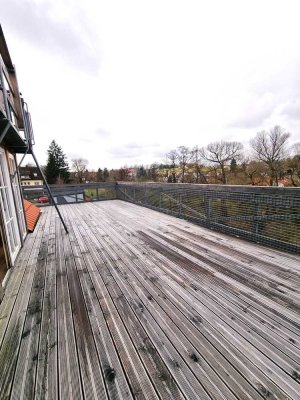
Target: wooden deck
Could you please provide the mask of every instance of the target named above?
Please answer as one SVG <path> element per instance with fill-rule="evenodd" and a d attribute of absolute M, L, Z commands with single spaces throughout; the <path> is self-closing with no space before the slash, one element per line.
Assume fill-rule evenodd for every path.
<path fill-rule="evenodd" d="M 9 279 L 5 296 L 0 308 L 0 399 L 173 399 L 300 399 L 300 257 L 282 253 L 212 232 L 182 220 L 118 200 L 102 202 L 60 206 L 70 231 L 69 236 L 65 234 L 53 207 L 45 208 L 34 233 L 29 235 Z"/>

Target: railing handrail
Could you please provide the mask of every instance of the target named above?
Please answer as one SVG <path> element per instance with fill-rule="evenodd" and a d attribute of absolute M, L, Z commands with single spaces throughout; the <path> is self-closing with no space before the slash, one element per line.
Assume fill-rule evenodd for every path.
<path fill-rule="evenodd" d="M 300 196 L 300 187 L 290 187 L 268 186 L 244 185 L 235 185 L 213 184 L 206 184 L 184 183 L 175 183 L 153 182 L 133 182 L 119 181 L 116 183 L 120 185 L 139 186 L 159 187 L 170 188 L 179 188 L 186 189 L 186 188 L 211 191 L 220 191 L 229 192 L 233 191 L 237 192 L 256 193 L 262 194 L 265 193 L 269 195 L 272 194 L 290 194 Z"/>
<path fill-rule="evenodd" d="M 160 188 L 167 191 L 177 189 L 188 190 L 195 190 L 201 192 L 211 192 L 244 193 L 260 195 L 270 195 L 300 197 L 300 187 L 274 187 L 243 185 L 221 185 L 178 183 L 168 183 L 146 182 L 123 182 L 93 182 L 76 184 L 78 183 L 62 184 L 50 184 L 49 187 L 55 191 L 64 190 L 64 188 L 72 189 L 71 188 L 77 189 L 80 188 L 84 189 L 89 187 L 92 188 L 96 188 L 100 186 L 107 187 L 113 187 L 124 186 L 142 188 Z M 23 190 L 45 189 L 45 185 L 29 185 L 27 186 L 22 186 Z"/>

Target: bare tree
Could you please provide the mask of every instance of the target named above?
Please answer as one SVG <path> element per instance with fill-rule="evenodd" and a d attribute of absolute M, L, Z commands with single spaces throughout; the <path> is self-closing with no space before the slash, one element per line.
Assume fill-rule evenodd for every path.
<path fill-rule="evenodd" d="M 88 160 L 81 158 L 75 158 L 77 159 L 72 159 L 72 170 L 73 170 L 75 174 L 75 178 L 77 183 L 83 183 L 84 181 L 86 168 L 88 164 Z"/>
<path fill-rule="evenodd" d="M 282 161 L 286 155 L 287 145 L 287 141 L 290 136 L 281 126 L 276 126 L 269 131 L 264 131 L 258 132 L 255 138 L 250 141 L 250 144 L 254 152 L 256 159 L 257 159 L 263 162 L 268 165 L 270 176 L 270 186 L 274 185 L 278 186 L 278 176 Z"/>
<path fill-rule="evenodd" d="M 168 182 L 175 183 L 176 183 L 176 170 L 177 158 L 177 154 L 176 150 L 171 150 L 170 152 L 166 154 L 167 161 L 170 162 L 171 166 L 171 178 L 170 180 L 168 176 Z"/>
<path fill-rule="evenodd" d="M 117 180 L 121 181 L 125 181 L 129 180 L 130 175 L 130 171 L 128 167 L 126 166 L 122 167 L 118 170 Z"/>
<path fill-rule="evenodd" d="M 221 142 L 216 142 L 208 144 L 207 146 L 200 149 L 200 156 L 207 161 L 211 163 L 215 164 L 219 167 L 221 171 L 221 175 L 220 179 L 223 184 L 226 184 L 227 180 L 226 171 L 226 167 L 230 162 L 233 158 L 237 159 L 240 157 L 243 146 L 240 142 L 235 142 L 219 141 Z"/>
<path fill-rule="evenodd" d="M 175 150 L 176 158 L 181 169 L 181 180 L 183 184 L 185 181 L 185 174 L 187 165 L 191 160 L 193 155 L 191 151 L 188 147 L 184 146 L 180 146 Z"/>
<path fill-rule="evenodd" d="M 207 185 L 207 180 L 205 175 L 204 175 L 202 171 L 204 167 L 203 163 L 201 162 L 202 160 L 200 156 L 200 150 L 198 146 L 195 146 L 192 150 L 192 160 L 196 177 L 196 183 L 206 183 Z"/>
<path fill-rule="evenodd" d="M 159 176 L 158 173 L 158 167 L 159 167 L 157 163 L 152 163 L 154 164 L 151 164 L 148 170 L 148 175 L 151 181 L 156 182 L 157 182 Z"/>
<path fill-rule="evenodd" d="M 285 160 L 286 170 L 290 178 L 291 182 L 292 185 L 296 187 L 296 186 L 300 186 L 300 142 L 295 144 L 291 147 L 292 154 L 293 155 Z"/>
<path fill-rule="evenodd" d="M 300 156 L 300 142 L 298 142 L 294 144 L 291 149 L 294 156 Z"/>
<path fill-rule="evenodd" d="M 268 174 L 268 168 L 266 164 L 259 161 L 252 160 L 252 161 L 246 163 L 245 165 L 244 172 L 247 178 L 249 178 L 251 182 L 251 185 L 264 185 L 266 181 Z"/>

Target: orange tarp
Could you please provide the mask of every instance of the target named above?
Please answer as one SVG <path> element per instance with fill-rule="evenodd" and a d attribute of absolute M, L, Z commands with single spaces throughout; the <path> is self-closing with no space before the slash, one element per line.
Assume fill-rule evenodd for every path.
<path fill-rule="evenodd" d="M 24 200 L 25 215 L 26 217 L 27 228 L 29 232 L 33 232 L 36 224 L 40 215 L 41 211 L 40 209 L 33 204 L 27 200 Z"/>

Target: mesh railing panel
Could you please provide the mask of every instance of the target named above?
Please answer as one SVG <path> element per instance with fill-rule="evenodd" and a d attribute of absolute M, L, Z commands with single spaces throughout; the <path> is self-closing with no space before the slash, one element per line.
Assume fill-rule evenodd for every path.
<path fill-rule="evenodd" d="M 186 219 L 208 228 L 283 250 L 300 253 L 300 188 L 284 188 L 210 185 L 175 184 L 95 183 L 80 185 L 51 185 L 51 189 L 56 202 L 60 204 L 119 199 L 150 208 L 178 217 Z M 39 205 L 49 205 L 48 201 L 44 202 L 43 197 L 47 200 L 48 196 L 46 188 L 42 186 L 23 187 L 23 197 Z"/>
<path fill-rule="evenodd" d="M 77 185 L 50 185 L 50 188 L 55 201 L 58 204 L 67 204 L 96 201 L 116 199 L 116 185 L 113 183 L 90 183 L 92 184 Z M 51 200 L 45 186 L 22 186 L 24 198 L 39 206 L 44 205 L 49 205 Z"/>
<path fill-rule="evenodd" d="M 134 184 L 118 183 L 117 198 L 154 209 L 172 215 L 189 220 L 203 226 L 219 231 L 287 251 L 300 253 L 300 188 L 248 187 L 238 186 L 160 184 Z"/>

